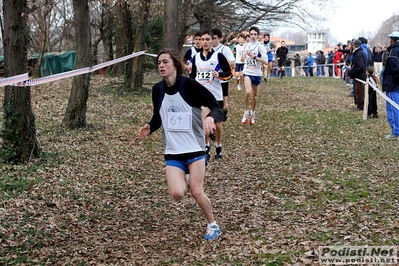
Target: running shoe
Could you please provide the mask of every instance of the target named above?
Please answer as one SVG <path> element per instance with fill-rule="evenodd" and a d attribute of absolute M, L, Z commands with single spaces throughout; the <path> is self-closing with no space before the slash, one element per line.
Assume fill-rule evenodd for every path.
<path fill-rule="evenodd" d="M 222 157 L 222 146 L 216 146 L 216 152 L 215 159 L 223 158 Z"/>
<path fill-rule="evenodd" d="M 391 134 L 386 136 L 385 135 L 385 139 L 394 140 L 399 139 L 399 136 Z"/>
<path fill-rule="evenodd" d="M 244 114 L 242 118 L 242 123 L 243 125 L 247 124 L 247 123 L 249 116 L 249 111 L 247 110 L 243 112 L 245 113 Z"/>
<path fill-rule="evenodd" d="M 250 120 L 250 125 L 256 124 L 255 123 L 256 114 L 255 111 L 251 111 Z"/>
<path fill-rule="evenodd" d="M 208 163 L 210 159 L 210 147 L 211 149 L 210 145 L 207 144 L 205 147 L 206 156 L 207 160 Z"/>
<path fill-rule="evenodd" d="M 224 116 L 223 122 L 225 122 L 227 120 L 228 116 L 228 110 L 223 110 Z M 212 140 L 214 140 L 217 138 L 215 137 L 216 138 Z"/>
<path fill-rule="evenodd" d="M 219 226 L 218 225 L 214 225 L 212 226 L 207 228 L 206 234 L 204 236 L 205 239 L 210 241 L 215 240 L 221 235 L 221 231 Z"/>

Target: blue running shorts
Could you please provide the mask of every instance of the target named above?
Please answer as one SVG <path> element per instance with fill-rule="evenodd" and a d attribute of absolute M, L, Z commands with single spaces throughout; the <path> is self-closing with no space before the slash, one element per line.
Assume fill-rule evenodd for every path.
<path fill-rule="evenodd" d="M 263 77 L 259 76 L 253 76 L 244 74 L 244 77 L 249 77 L 251 79 L 251 83 L 256 86 L 259 86 L 261 83 L 261 78 Z"/>
<path fill-rule="evenodd" d="M 178 168 L 184 171 L 186 173 L 184 174 L 189 174 L 189 170 L 188 165 L 189 165 L 194 162 L 200 160 L 205 159 L 206 162 L 206 155 L 202 155 L 191 159 L 185 160 L 166 160 L 166 166 L 173 166 Z"/>

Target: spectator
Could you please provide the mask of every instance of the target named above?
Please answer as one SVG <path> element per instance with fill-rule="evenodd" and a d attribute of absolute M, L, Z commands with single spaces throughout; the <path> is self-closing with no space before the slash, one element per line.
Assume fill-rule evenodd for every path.
<path fill-rule="evenodd" d="M 367 66 L 372 66 L 374 65 L 373 56 L 371 49 L 367 43 L 368 41 L 367 39 L 363 37 L 359 37 L 359 41 L 363 42 L 362 43 L 362 47 L 363 51 L 366 56 L 367 60 Z"/>
<path fill-rule="evenodd" d="M 313 76 L 313 69 L 314 63 L 314 59 L 312 55 L 313 54 L 309 52 L 308 55 L 308 62 L 309 76 Z"/>
<path fill-rule="evenodd" d="M 388 55 L 388 51 L 386 46 L 384 46 L 386 45 L 382 46 L 382 52 L 383 50 L 382 59 L 382 68 L 380 72 L 380 77 L 381 89 L 383 89 L 383 78 L 384 74 L 383 73 L 385 69 L 385 66 L 387 61 Z"/>
<path fill-rule="evenodd" d="M 368 45 L 368 41 L 367 39 L 363 37 L 359 37 L 359 41 L 360 40 L 362 44 L 361 46 L 366 56 L 367 60 L 367 66 L 373 66 L 374 64 L 372 54 L 372 52 L 369 46 Z"/>
<path fill-rule="evenodd" d="M 368 118 L 378 118 L 378 114 L 377 101 L 376 91 L 371 87 L 370 86 L 368 92 L 369 96 L 368 113 Z M 378 77 L 379 76 L 374 75 L 374 69 L 372 66 L 368 66 L 366 70 L 366 74 L 369 79 L 369 80 L 373 80 L 371 82 L 375 83 L 377 86 L 378 88 L 380 85 L 380 81 Z"/>
<path fill-rule="evenodd" d="M 325 56 L 323 51 L 321 50 L 319 51 L 320 55 L 319 61 L 319 65 L 320 71 L 319 69 L 321 76 L 325 77 L 323 76 L 325 76 L 325 71 L 324 67 L 325 63 Z"/>
<path fill-rule="evenodd" d="M 353 51 L 353 58 L 350 69 L 348 71 L 348 75 L 354 80 L 355 96 L 357 104 L 357 107 L 354 108 L 354 110 L 359 110 L 359 111 L 363 110 L 364 106 L 364 84 L 356 80 L 357 79 L 364 80 L 365 82 L 366 78 L 367 58 L 361 46 L 362 44 L 360 40 L 356 39 L 353 43 L 354 50 Z"/>
<path fill-rule="evenodd" d="M 383 75 L 383 85 L 382 87 L 388 97 L 393 101 L 398 104 L 399 102 L 399 32 L 396 31 L 387 36 L 390 38 L 390 45 L 387 49 L 389 53 L 389 56 L 386 61 L 385 68 Z M 392 129 L 391 134 L 386 136 L 386 139 L 399 139 L 399 110 L 395 108 L 392 104 L 387 101 L 386 104 L 386 109 L 387 119 Z"/>
<path fill-rule="evenodd" d="M 331 51 L 329 51 L 327 61 L 328 67 L 328 71 L 329 77 L 332 77 L 333 75 L 333 59 L 334 53 L 331 49 Z"/>
<path fill-rule="evenodd" d="M 387 46 L 383 45 L 385 46 L 382 46 L 382 52 L 383 50 L 382 59 L 382 64 L 384 68 L 385 65 L 387 60 L 388 54 Z"/>
<path fill-rule="evenodd" d="M 343 53 L 340 51 L 339 50 L 341 49 L 340 45 L 337 45 L 334 49 L 334 53 L 333 62 L 335 71 L 334 73 L 335 77 L 340 78 L 342 77 L 341 72 L 341 67 L 340 65 L 342 61 L 342 59 L 341 57 Z"/>
<path fill-rule="evenodd" d="M 316 51 L 315 61 L 316 67 L 316 76 L 320 76 L 320 70 L 319 66 L 320 62 L 320 51 Z"/>
<path fill-rule="evenodd" d="M 290 77 L 292 76 L 292 61 L 290 57 L 288 57 L 286 61 L 286 66 L 285 64 L 287 71 L 287 76 Z"/>
<path fill-rule="evenodd" d="M 293 59 L 294 63 L 295 71 L 295 76 L 301 76 L 301 63 L 300 56 L 299 54 L 295 54 Z"/>
<path fill-rule="evenodd" d="M 304 59 L 303 65 L 303 69 L 305 73 L 305 76 L 309 76 L 309 64 L 308 59 L 306 56 Z"/>
<path fill-rule="evenodd" d="M 382 58 L 383 52 L 382 48 L 380 44 L 377 44 L 379 45 L 373 47 L 373 52 L 374 70 L 374 74 L 378 76 L 379 76 L 380 73 L 382 68 Z"/>

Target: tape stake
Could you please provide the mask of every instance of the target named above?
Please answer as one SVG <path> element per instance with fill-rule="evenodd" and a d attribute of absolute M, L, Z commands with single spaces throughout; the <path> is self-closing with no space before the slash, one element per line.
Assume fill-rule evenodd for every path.
<path fill-rule="evenodd" d="M 391 104 L 397 109 L 399 110 L 399 105 L 392 100 L 388 97 L 380 90 L 377 87 L 375 83 L 371 82 L 369 80 L 368 84 L 380 95 L 387 101 Z M 356 78 L 356 80 L 359 80 L 357 81 L 364 83 L 362 84 L 366 84 L 368 83 L 364 81 Z"/>

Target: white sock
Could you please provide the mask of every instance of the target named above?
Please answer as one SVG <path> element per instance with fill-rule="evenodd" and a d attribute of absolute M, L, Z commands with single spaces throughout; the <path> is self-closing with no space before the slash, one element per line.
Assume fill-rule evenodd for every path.
<path fill-rule="evenodd" d="M 209 228 L 215 225 L 217 225 L 216 221 L 213 222 L 207 225 L 208 227 Z"/>
<path fill-rule="evenodd" d="M 222 147 L 222 146 L 221 142 L 220 144 L 215 145 L 215 147 Z"/>

